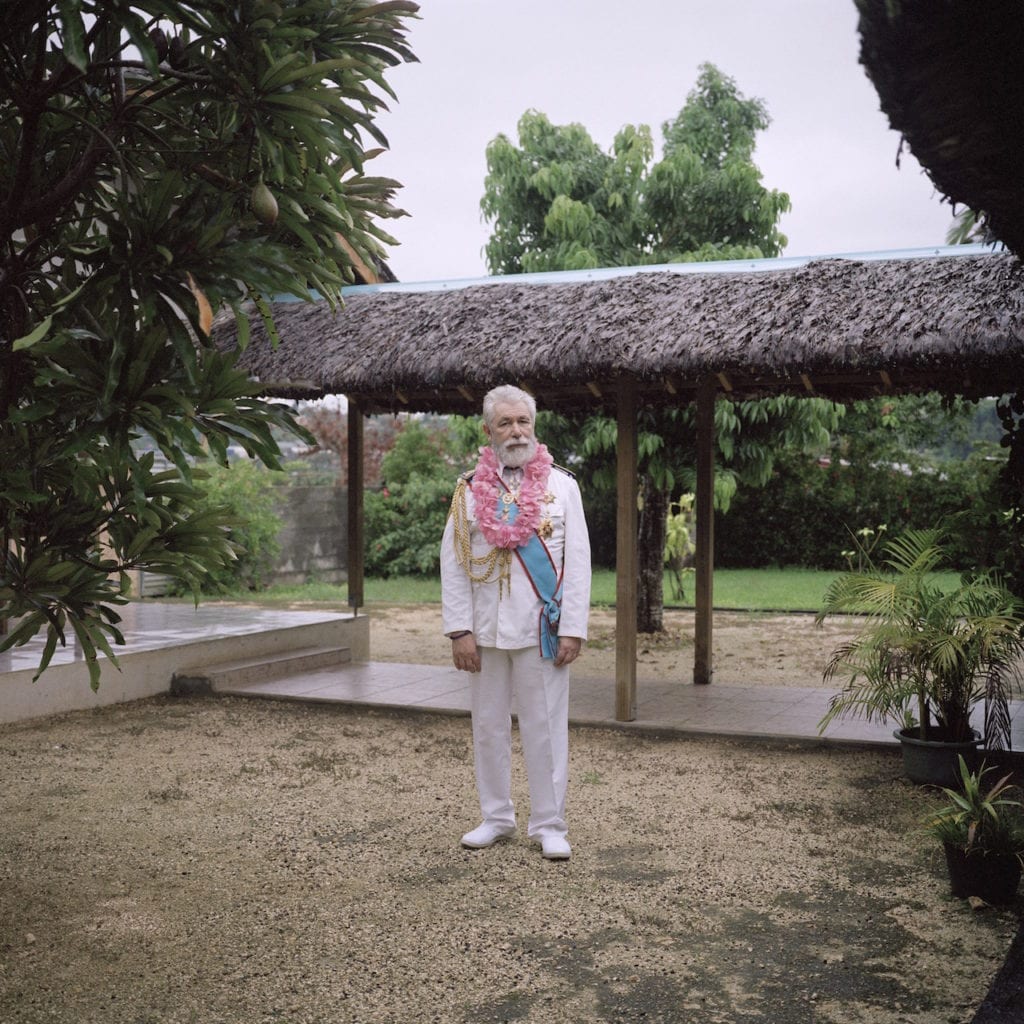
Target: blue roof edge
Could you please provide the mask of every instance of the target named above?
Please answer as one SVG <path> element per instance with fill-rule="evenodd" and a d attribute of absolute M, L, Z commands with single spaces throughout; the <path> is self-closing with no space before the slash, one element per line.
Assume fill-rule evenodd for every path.
<path fill-rule="evenodd" d="M 415 282 L 398 282 L 350 286 L 343 289 L 343 295 L 375 292 L 426 292 L 461 289 L 483 285 L 512 283 L 530 285 L 562 284 L 604 280 L 641 273 L 713 274 L 718 273 L 747 273 L 789 270 L 817 261 L 832 259 L 863 261 L 922 259 L 955 256 L 977 256 L 1006 250 L 986 244 L 972 244 L 921 248 L 908 248 L 884 251 L 856 252 L 797 257 L 681 263 L 601 268 L 573 271 L 556 271 Z"/>
<path fill-rule="evenodd" d="M 943 246 L 760 259 L 678 263 L 636 266 L 598 268 L 573 271 L 558 271 L 412 282 L 397 282 L 347 286 L 342 289 L 343 296 L 382 292 L 430 292 L 456 290 L 479 286 L 510 283 L 534 286 L 579 283 L 604 280 L 643 273 L 707 274 L 772 272 L 795 269 L 813 262 L 838 259 L 856 261 L 904 260 L 987 255 L 1008 251 L 998 243 Z M 278 296 L 274 302 L 302 301 L 293 296 Z M 313 292 L 314 301 L 320 296 Z"/>

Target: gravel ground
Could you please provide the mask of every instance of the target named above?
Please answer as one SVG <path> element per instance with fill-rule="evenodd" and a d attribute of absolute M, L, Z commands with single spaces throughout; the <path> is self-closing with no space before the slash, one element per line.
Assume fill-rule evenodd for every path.
<path fill-rule="evenodd" d="M 1019 907 L 998 910 L 951 899 L 938 853 L 913 833 L 933 798 L 902 780 L 897 754 L 655 737 L 595 729 L 574 729 L 571 738 L 570 863 L 546 862 L 524 836 L 486 851 L 462 851 L 457 836 L 477 822 L 468 719 L 229 699 L 160 699 L 0 727 L 0 1022 L 83 1024 L 395 1024 L 399 1022 L 764 1022 L 768 1024 L 953 1024 L 970 1021 L 1006 955 L 1017 926 Z M 516 797 L 525 811 L 527 789 L 517 752 Z"/>

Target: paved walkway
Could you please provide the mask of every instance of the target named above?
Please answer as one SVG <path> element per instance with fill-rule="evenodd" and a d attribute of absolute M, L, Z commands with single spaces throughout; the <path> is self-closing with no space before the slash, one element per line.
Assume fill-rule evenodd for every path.
<path fill-rule="evenodd" d="M 897 747 L 891 727 L 848 719 L 833 722 L 821 736 L 817 726 L 827 709 L 830 691 L 825 689 L 774 686 L 696 685 L 684 682 L 638 683 L 636 720 L 629 723 L 615 721 L 615 683 L 611 678 L 599 678 L 574 674 L 570 694 L 570 720 L 575 724 L 662 731 L 680 734 L 729 736 L 799 742 Z M 316 702 L 341 702 L 361 705 L 452 713 L 469 713 L 468 678 L 451 668 L 410 664 L 372 662 L 314 671 L 280 679 L 240 686 L 230 691 L 236 695 Z M 1024 704 L 1013 704 L 1013 750 L 1024 750 Z"/>
<path fill-rule="evenodd" d="M 684 682 L 638 683 L 636 720 L 627 724 L 615 720 L 615 680 L 574 673 L 570 694 L 570 718 L 572 723 L 679 733 L 752 737 L 793 741 L 897 746 L 890 727 L 851 721 L 834 722 L 821 737 L 816 726 L 827 709 L 829 691 L 809 688 L 710 685 L 698 686 Z M 233 687 L 231 694 L 257 697 L 318 702 L 342 702 L 360 705 L 454 713 L 469 713 L 468 678 L 452 668 L 396 663 L 372 662 L 309 672 L 283 678 Z"/>

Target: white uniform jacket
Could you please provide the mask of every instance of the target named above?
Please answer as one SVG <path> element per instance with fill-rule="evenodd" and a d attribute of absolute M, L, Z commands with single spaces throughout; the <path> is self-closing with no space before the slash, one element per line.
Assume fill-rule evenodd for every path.
<path fill-rule="evenodd" d="M 520 649 L 539 645 L 539 617 L 542 604 L 517 557 L 512 556 L 510 586 L 499 596 L 499 582 L 473 583 L 456 559 L 453 520 L 449 515 L 442 542 L 440 562 L 441 566 L 443 629 L 445 634 L 471 629 L 479 646 L 507 649 Z M 591 564 L 589 538 L 579 488 L 572 474 L 553 465 L 546 487 L 555 500 L 543 506 L 542 517 L 551 519 L 553 533 L 544 540 L 556 569 L 562 575 L 563 589 L 558 635 L 586 639 L 591 589 Z M 477 526 L 473 494 L 468 486 L 463 489 L 474 557 L 485 557 L 492 549 Z"/>

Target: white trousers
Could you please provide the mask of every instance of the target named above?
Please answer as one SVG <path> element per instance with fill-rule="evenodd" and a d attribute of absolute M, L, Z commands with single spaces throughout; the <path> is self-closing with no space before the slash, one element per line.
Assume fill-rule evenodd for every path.
<path fill-rule="evenodd" d="M 552 661 L 541 657 L 537 647 L 509 650 L 481 647 L 481 672 L 470 676 L 472 727 L 476 779 L 483 822 L 500 826 L 515 826 L 515 811 L 511 793 L 511 714 L 514 699 L 527 773 L 530 804 L 528 836 L 566 835 L 565 805 L 568 774 L 568 718 L 569 666 L 555 668 Z"/>

